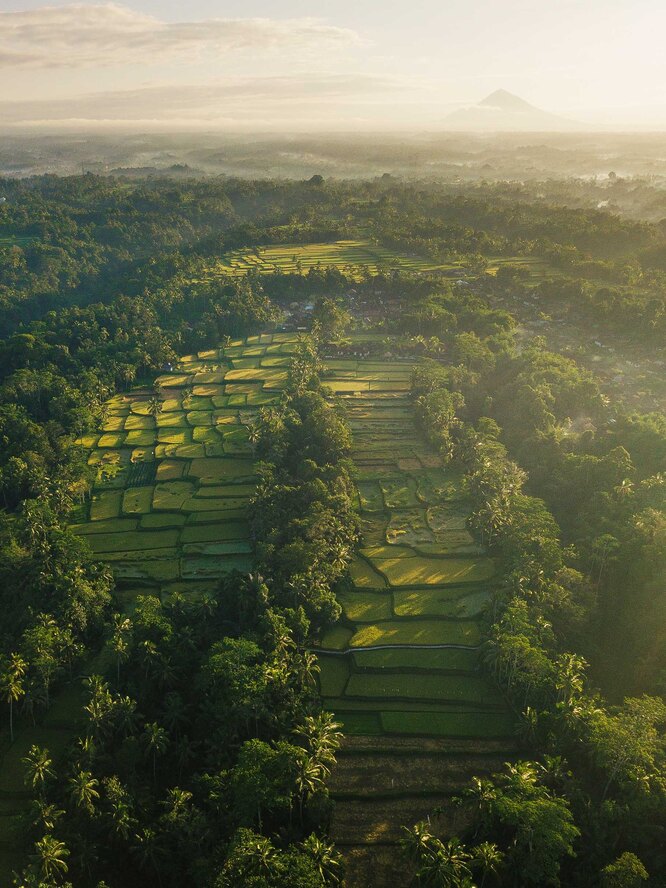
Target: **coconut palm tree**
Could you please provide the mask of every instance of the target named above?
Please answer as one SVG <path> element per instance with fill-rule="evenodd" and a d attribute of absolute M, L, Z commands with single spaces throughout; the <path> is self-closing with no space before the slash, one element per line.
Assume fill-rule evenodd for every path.
<path fill-rule="evenodd" d="M 136 834 L 134 847 L 142 867 L 148 869 L 152 869 L 157 877 L 158 884 L 162 885 L 161 872 L 161 867 L 166 855 L 165 848 L 161 845 L 158 834 L 150 827 L 145 827 L 140 833 Z"/>
<path fill-rule="evenodd" d="M 35 827 L 39 826 L 50 832 L 55 829 L 57 823 L 66 812 L 56 806 L 58 805 L 48 803 L 42 799 L 34 801 L 32 806 L 34 813 L 32 822 Z"/>
<path fill-rule="evenodd" d="M 442 885 L 457 888 L 468 883 L 471 876 L 470 863 L 473 857 L 458 837 L 454 837 L 442 844 L 437 854 L 439 866 L 443 874 L 448 873 Z"/>
<path fill-rule="evenodd" d="M 55 773 L 51 770 L 52 760 L 49 755 L 48 749 L 33 745 L 30 749 L 27 755 L 22 761 L 26 766 L 26 782 L 30 784 L 33 789 L 42 791 L 48 779 L 55 777 Z"/>
<path fill-rule="evenodd" d="M 262 433 L 260 425 L 258 422 L 253 422 L 247 426 L 248 432 L 248 440 L 251 446 L 253 455 L 256 453 L 256 449 L 262 438 Z"/>
<path fill-rule="evenodd" d="M 339 748 L 342 738 L 341 725 L 335 721 L 331 713 L 324 712 L 314 716 L 306 716 L 302 724 L 295 729 L 294 733 L 303 739 L 311 759 L 322 771 L 325 776 L 329 776 L 331 767 L 335 764 L 335 754 Z"/>
<path fill-rule="evenodd" d="M 66 861 L 70 854 L 68 849 L 62 841 L 57 840 L 54 836 L 48 834 L 35 843 L 35 858 L 43 879 L 48 884 L 58 883 L 63 875 L 67 873 L 68 866 Z"/>
<path fill-rule="evenodd" d="M 25 695 L 25 686 L 24 679 L 28 668 L 25 660 L 17 653 L 13 653 L 0 672 L 0 692 L 8 704 L 9 709 L 10 740 L 13 744 L 14 738 L 13 711 L 13 704 Z"/>
<path fill-rule="evenodd" d="M 69 779 L 69 793 L 77 808 L 82 809 L 93 815 L 95 810 L 95 803 L 99 798 L 99 793 L 97 789 L 99 785 L 99 781 L 94 777 L 90 771 L 80 770 Z"/>
<path fill-rule="evenodd" d="M 165 729 L 156 722 L 145 724 L 143 739 L 147 754 L 152 755 L 153 769 L 153 783 L 156 779 L 156 765 L 157 757 L 165 753 L 168 746 L 168 738 Z"/>
<path fill-rule="evenodd" d="M 417 861 L 423 858 L 423 856 L 431 852 L 432 845 L 435 840 L 430 830 L 430 823 L 426 821 L 420 821 L 410 828 L 403 827 L 405 834 L 401 840 L 400 844 L 405 851 L 413 860 Z"/>
<path fill-rule="evenodd" d="M 341 858 L 339 853 L 335 851 L 334 846 L 326 843 L 313 833 L 302 844 L 303 850 L 311 856 L 315 864 L 323 885 L 342 885 Z"/>
<path fill-rule="evenodd" d="M 569 703 L 580 698 L 583 691 L 585 676 L 585 670 L 588 664 L 582 657 L 572 653 L 564 653 L 557 660 L 557 670 L 555 686 L 558 693 L 558 702 Z"/>
<path fill-rule="evenodd" d="M 120 671 L 121 663 L 126 661 L 129 656 L 129 637 L 132 629 L 132 625 L 130 619 L 121 615 L 115 615 L 111 644 L 113 650 L 116 655 L 117 682 L 120 683 Z"/>
<path fill-rule="evenodd" d="M 267 875 L 271 870 L 276 853 L 275 849 L 269 839 L 262 836 L 255 836 L 252 840 L 244 844 L 244 868 L 246 875 L 255 876 Z"/>
<path fill-rule="evenodd" d="M 473 857 L 472 863 L 474 867 L 480 869 L 482 874 L 480 888 L 483 888 L 486 878 L 490 875 L 495 876 L 498 874 L 504 855 L 494 843 L 484 842 L 472 849 Z"/>
<path fill-rule="evenodd" d="M 163 409 L 164 403 L 159 394 L 159 390 L 149 399 L 148 406 L 148 411 L 155 421 L 156 422 Z"/>

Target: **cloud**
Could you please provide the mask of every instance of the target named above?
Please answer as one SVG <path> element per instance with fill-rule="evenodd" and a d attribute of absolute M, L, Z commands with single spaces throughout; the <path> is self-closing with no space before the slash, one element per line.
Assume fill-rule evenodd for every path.
<path fill-rule="evenodd" d="M 363 42 L 356 32 L 324 23 L 316 19 L 216 18 L 198 21 L 166 22 L 114 3 L 100 4 L 75 4 L 59 7 L 44 6 L 33 10 L 14 12 L 0 12 L 0 66 L 47 67 L 105 67 L 128 63 L 147 64 L 176 59 L 193 61 L 205 54 L 249 50 L 253 51 L 286 48 L 320 50 L 324 47 L 358 45 Z"/>
<path fill-rule="evenodd" d="M 253 77 L 234 77 L 210 84 L 168 85 L 87 94 L 60 100 L 22 100 L 0 101 L 0 116 L 8 127 L 63 125 L 73 126 L 127 124 L 133 121 L 140 125 L 162 123 L 166 125 L 185 126 L 189 123 L 201 126 L 270 126 L 321 115 L 333 118 L 342 106 L 347 111 L 356 107 L 391 105 L 399 93 L 407 88 L 406 84 L 396 78 L 363 74 L 301 74 L 292 75 Z"/>

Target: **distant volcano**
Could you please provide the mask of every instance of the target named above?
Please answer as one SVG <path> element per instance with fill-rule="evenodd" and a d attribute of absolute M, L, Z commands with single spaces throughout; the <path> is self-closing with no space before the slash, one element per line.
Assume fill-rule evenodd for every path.
<path fill-rule="evenodd" d="M 493 131 L 512 132 L 529 131 L 536 132 L 575 131 L 584 129 L 583 125 L 537 108 L 519 97 L 499 88 L 476 105 L 454 111 L 445 118 L 444 124 L 447 129 L 461 131 Z"/>

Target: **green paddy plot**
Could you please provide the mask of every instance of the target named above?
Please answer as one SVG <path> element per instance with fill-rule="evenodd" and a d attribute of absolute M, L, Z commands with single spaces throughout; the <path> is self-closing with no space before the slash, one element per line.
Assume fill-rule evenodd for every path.
<path fill-rule="evenodd" d="M 489 558 L 474 559 L 470 558 L 438 558 L 421 556 L 415 553 L 411 558 L 398 557 L 378 558 L 371 559 L 376 570 L 383 575 L 391 586 L 414 586 L 429 585 L 436 586 L 465 583 L 476 583 L 489 580 L 494 572 L 494 565 Z"/>
<path fill-rule="evenodd" d="M 453 621 L 449 623 L 443 623 L 431 618 L 406 620 L 397 618 L 393 620 L 357 626 L 349 642 L 350 648 L 361 648 L 388 645 L 416 646 L 421 645 L 458 645 L 470 647 L 478 646 L 481 641 L 481 630 L 477 621 Z"/>
<path fill-rule="evenodd" d="M 285 244 L 243 249 L 232 251 L 206 270 L 205 280 L 220 275 L 243 275 L 249 272 L 306 274 L 312 268 L 341 268 L 359 276 L 361 269 L 375 274 L 383 270 L 397 269 L 419 272 L 454 272 L 461 267 L 459 263 L 434 263 L 426 258 L 399 252 L 362 240 L 342 240 L 332 242 L 304 244 Z"/>
<path fill-rule="evenodd" d="M 194 595 L 232 570 L 247 571 L 252 568 L 252 549 L 247 513 L 257 478 L 248 430 L 260 408 L 279 399 L 287 374 L 297 335 L 265 334 L 183 357 L 172 370 L 159 376 L 153 389 L 138 388 L 110 399 L 100 433 L 80 439 L 78 443 L 89 451 L 89 464 L 97 468 L 97 480 L 89 503 L 87 519 L 72 528 L 87 540 L 94 552 L 112 567 L 121 599 L 128 608 L 138 592 L 170 595 L 177 586 L 179 594 Z M 157 392 L 159 409 L 153 403 Z"/>
<path fill-rule="evenodd" d="M 338 593 L 343 613 L 338 624 L 326 632 L 320 642 L 320 685 L 325 707 L 332 709 L 348 734 L 420 735 L 461 739 L 511 736 L 513 723 L 498 689 L 482 674 L 479 651 L 483 639 L 482 618 L 490 600 L 495 566 L 467 529 L 470 507 L 462 471 L 446 465 L 416 430 L 409 386 L 411 363 L 338 358 L 328 360 L 323 380 L 332 393 L 343 399 L 353 434 L 353 465 L 362 536 L 349 570 L 349 585 Z"/>
<path fill-rule="evenodd" d="M 515 728 L 514 720 L 509 712 L 455 711 L 443 710 L 439 712 L 417 712 L 383 711 L 381 715 L 382 732 L 388 734 L 431 736 L 445 736 L 450 738 L 473 739 L 487 739 L 511 737 Z"/>
<path fill-rule="evenodd" d="M 356 673 L 350 676 L 345 687 L 345 698 L 367 698 L 377 700 L 381 703 L 387 698 L 417 702 L 447 702 L 486 706 L 497 704 L 497 694 L 495 689 L 484 677 L 461 674 L 457 675 L 393 673 L 385 671 L 381 673 Z"/>

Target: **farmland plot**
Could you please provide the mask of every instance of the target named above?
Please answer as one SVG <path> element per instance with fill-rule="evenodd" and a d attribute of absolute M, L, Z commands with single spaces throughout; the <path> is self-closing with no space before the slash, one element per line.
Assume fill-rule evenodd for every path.
<path fill-rule="evenodd" d="M 255 484 L 255 466 L 248 428 L 261 407 L 276 401 L 287 377 L 289 362 L 297 338 L 289 334 L 264 334 L 184 357 L 172 370 L 157 377 L 154 390 L 136 389 L 125 395 L 117 395 L 108 402 L 106 418 L 99 435 L 80 439 L 79 444 L 90 449 L 89 463 L 97 467 L 98 476 L 87 512 L 73 529 L 87 539 L 94 552 L 110 564 L 121 592 L 153 592 L 162 596 L 175 592 L 196 595 L 211 587 L 228 571 L 252 569 L 247 509 Z M 158 407 L 151 401 L 157 393 Z M 270 347 L 271 358 L 263 357 Z"/>
<path fill-rule="evenodd" d="M 481 618 L 489 600 L 495 565 L 466 529 L 469 507 L 460 470 L 446 467 L 415 429 L 409 391 L 411 366 L 404 363 L 330 358 L 324 374 L 326 385 L 345 403 L 353 432 L 353 456 L 363 537 L 350 567 L 350 586 L 339 594 L 343 618 L 321 638 L 321 689 L 326 705 L 334 710 L 347 733 L 404 736 L 414 734 L 456 738 L 504 736 L 511 733 L 511 722 L 500 694 L 479 668 L 479 646 L 482 640 Z"/>

